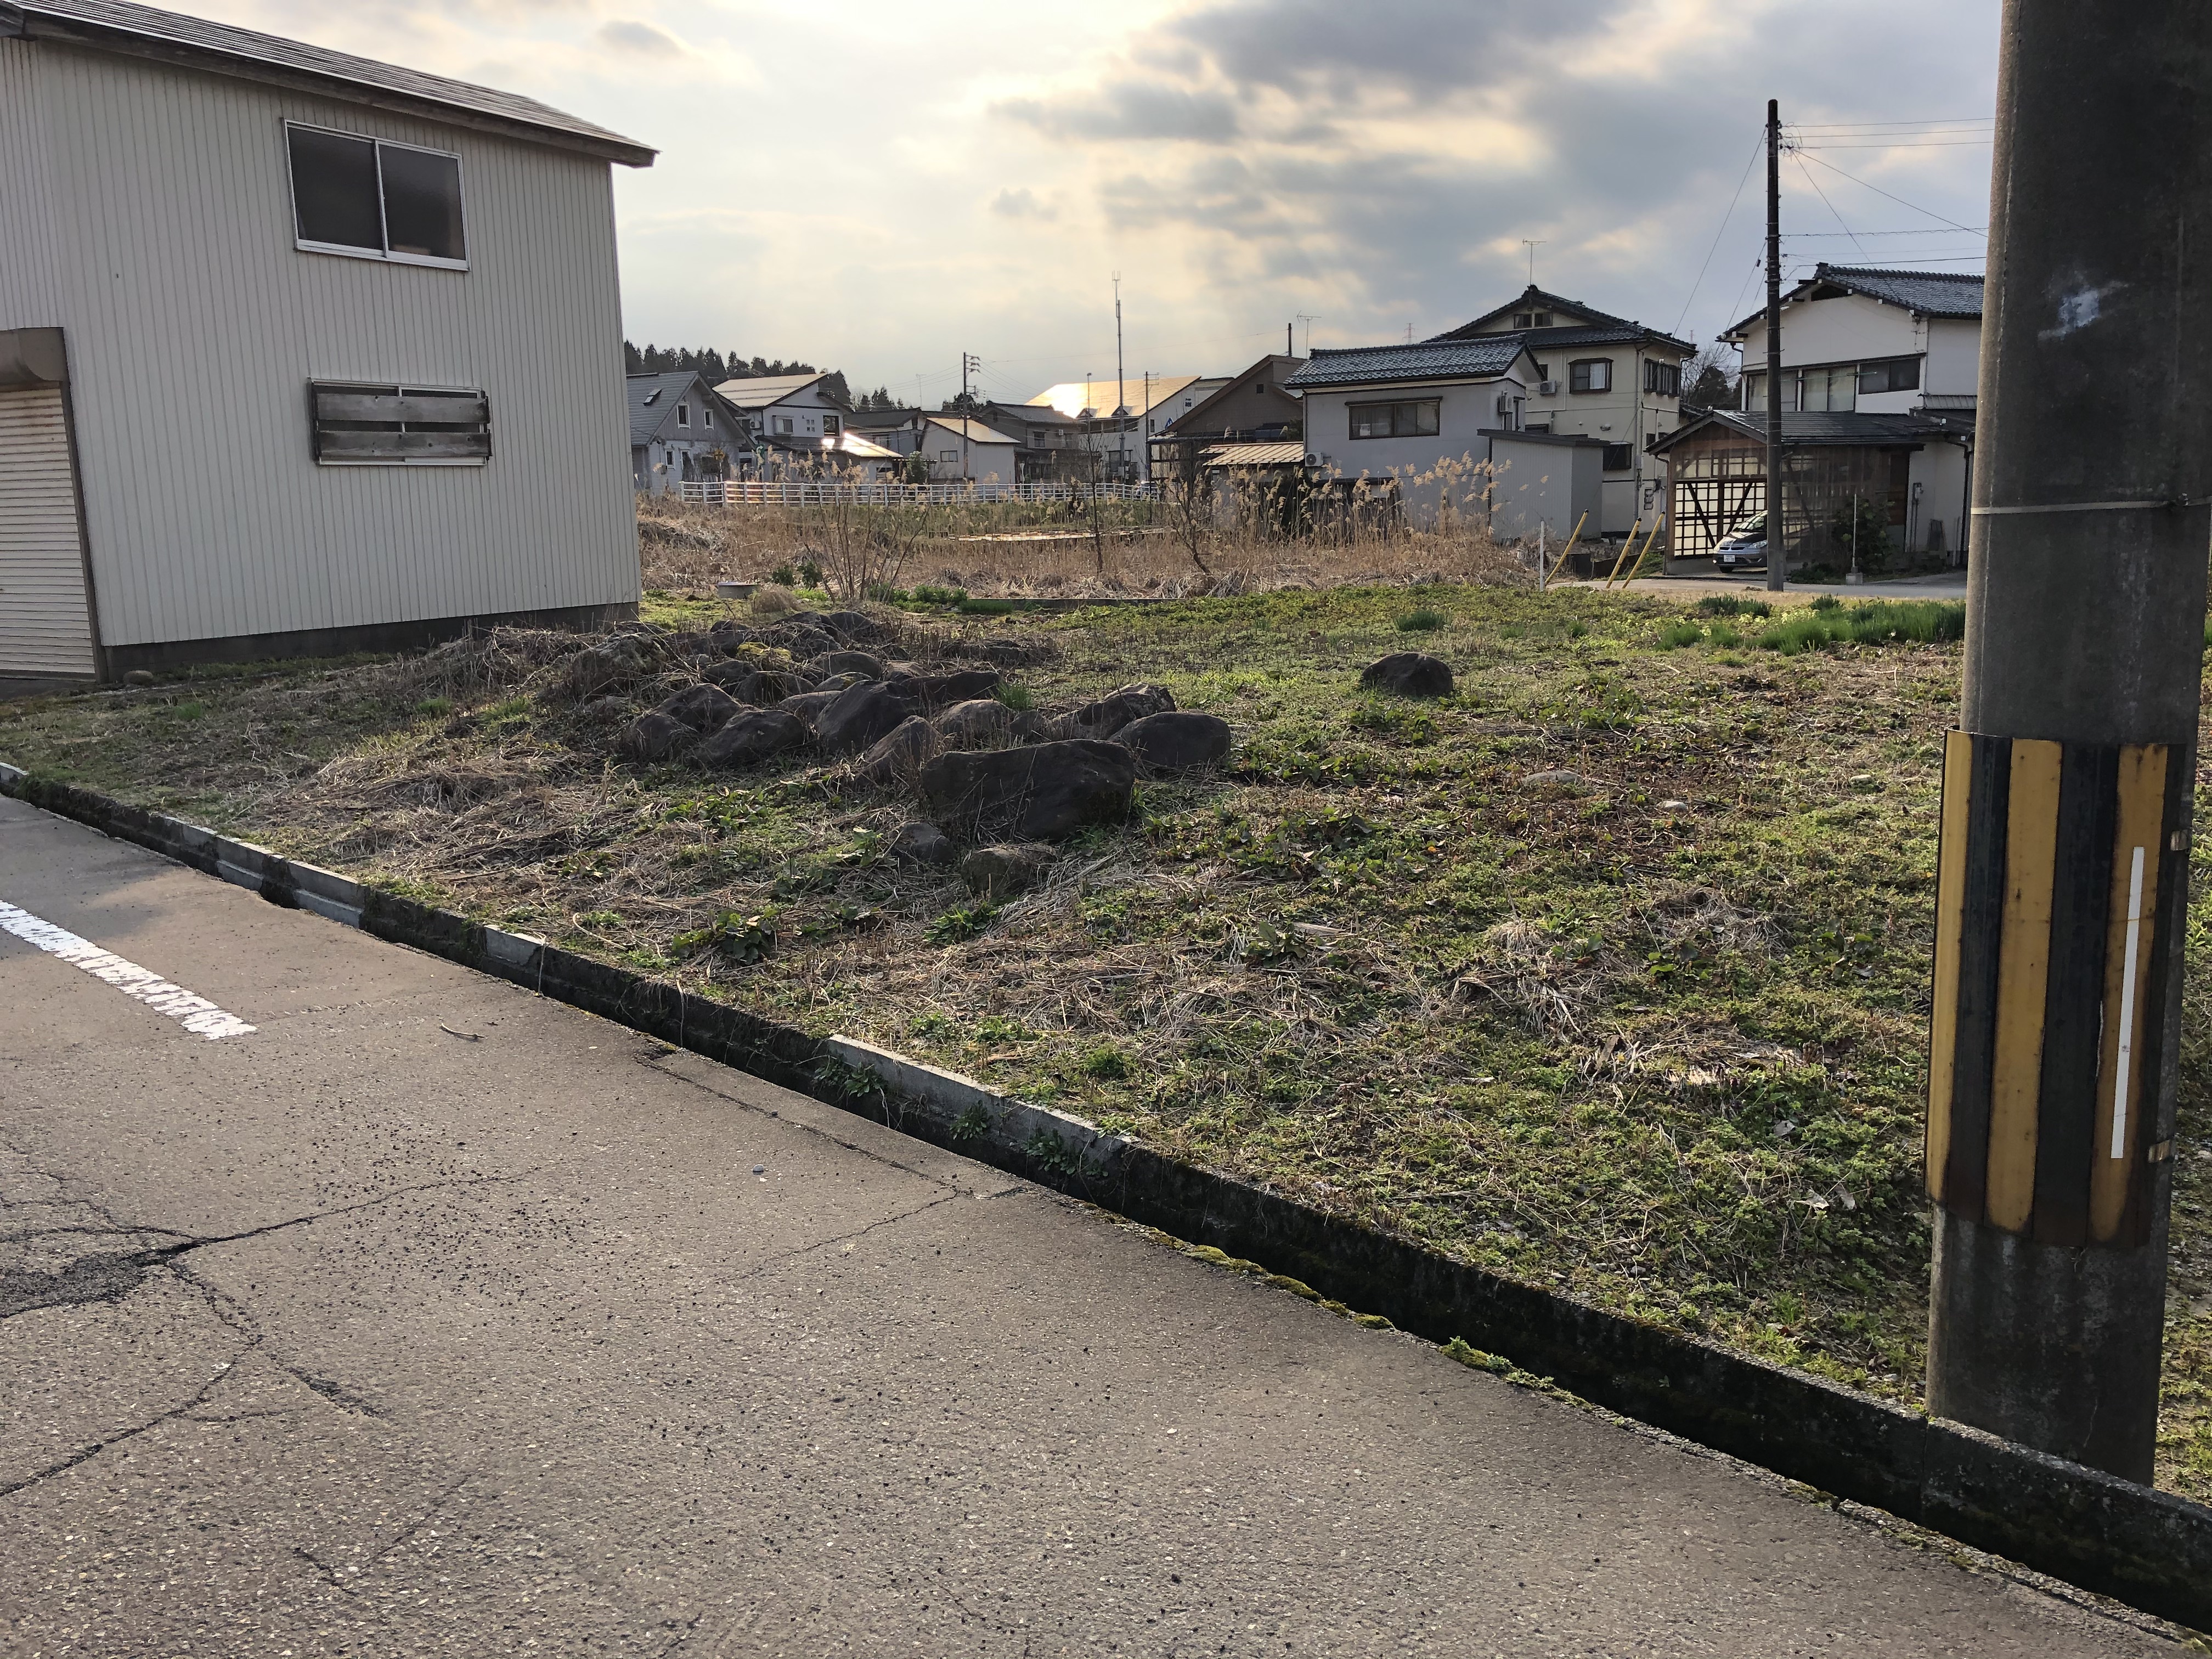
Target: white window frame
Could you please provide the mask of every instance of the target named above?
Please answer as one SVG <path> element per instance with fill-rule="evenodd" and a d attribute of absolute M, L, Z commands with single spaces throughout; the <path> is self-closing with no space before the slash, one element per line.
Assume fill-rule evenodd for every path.
<path fill-rule="evenodd" d="M 464 245 L 468 246 L 470 216 L 465 162 L 460 154 L 381 137 L 375 134 L 287 119 L 283 124 L 289 208 L 295 233 L 295 250 L 383 263 L 466 272 L 472 267 L 467 258 L 455 260 L 390 251 L 382 175 L 382 151 L 386 147 L 440 156 L 454 161 L 459 191 Z M 377 164 L 377 198 L 380 232 L 387 246 L 382 251 L 310 240 L 300 237 L 296 183 L 293 176 L 290 133 L 295 128 L 373 143 Z"/>
<path fill-rule="evenodd" d="M 690 426 L 690 413 L 688 403 L 680 400 L 677 405 L 678 427 L 687 429 Z"/>

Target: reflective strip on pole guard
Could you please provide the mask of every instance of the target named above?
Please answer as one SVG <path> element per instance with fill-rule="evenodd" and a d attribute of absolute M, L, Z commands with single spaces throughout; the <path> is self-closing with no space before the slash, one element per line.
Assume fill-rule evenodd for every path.
<path fill-rule="evenodd" d="M 2137 1244 L 2146 1237 L 2143 1170 L 2157 1099 L 2171 921 L 2160 908 L 2181 889 L 2189 794 L 2180 749 L 2070 744 L 1952 732 L 1947 735 L 1936 904 L 1926 1150 L 1928 1191 L 1951 1210 L 2051 1244 Z"/>

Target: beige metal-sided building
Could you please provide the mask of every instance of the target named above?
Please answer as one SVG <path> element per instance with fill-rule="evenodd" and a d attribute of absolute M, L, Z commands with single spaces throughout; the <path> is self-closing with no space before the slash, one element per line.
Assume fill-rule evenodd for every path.
<path fill-rule="evenodd" d="M 530 100 L 115 0 L 0 0 L 0 675 L 112 678 L 137 666 L 406 647 L 505 618 L 581 626 L 634 612 L 639 594 L 611 168 L 650 165 L 653 150 Z"/>

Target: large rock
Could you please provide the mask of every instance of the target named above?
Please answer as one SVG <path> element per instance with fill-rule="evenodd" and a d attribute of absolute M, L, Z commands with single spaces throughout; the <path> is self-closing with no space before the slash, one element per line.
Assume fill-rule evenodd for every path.
<path fill-rule="evenodd" d="M 804 692 L 785 698 L 775 705 L 775 709 L 788 713 L 799 720 L 811 736 L 822 711 L 835 702 L 843 693 L 842 690 Z"/>
<path fill-rule="evenodd" d="M 902 678 L 887 673 L 887 681 L 933 711 L 988 696 L 1000 684 L 1000 674 L 994 667 L 930 675 L 918 674 Z"/>
<path fill-rule="evenodd" d="M 892 858 L 901 862 L 927 866 L 946 866 L 957 862 L 960 856 L 957 845 L 931 823 L 917 820 L 904 823 L 894 833 L 888 848 Z"/>
<path fill-rule="evenodd" d="M 850 673 L 868 680 L 881 680 L 884 674 L 884 665 L 878 658 L 866 652 L 856 650 L 830 651 L 807 664 L 809 671 L 825 678 Z"/>
<path fill-rule="evenodd" d="M 1048 840 L 1064 836 L 1090 822 L 1118 818 L 1127 811 L 1136 776 L 1135 759 L 1127 750 L 1111 743 L 1077 738 L 1012 749 L 944 754 L 922 768 L 921 783 L 936 820 L 972 830 L 975 834 L 1021 841 Z"/>
<path fill-rule="evenodd" d="M 912 786 L 924 764 L 936 757 L 943 746 L 939 735 L 927 720 L 918 714 L 909 717 L 870 747 L 855 764 L 856 775 L 878 787 L 890 788 Z"/>
<path fill-rule="evenodd" d="M 1016 734 L 1017 722 L 1016 712 L 995 699 L 988 697 L 959 702 L 936 716 L 933 723 L 947 747 L 966 749 L 989 747 L 1006 741 Z"/>
<path fill-rule="evenodd" d="M 663 701 L 651 712 L 677 720 L 705 735 L 717 730 L 742 708 L 740 701 L 721 688 L 710 683 L 690 686 Z"/>
<path fill-rule="evenodd" d="M 959 872 L 973 894 L 988 901 L 1003 900 L 1038 884 L 1058 861 L 1058 854 L 1050 847 L 1035 843 L 1006 843 L 975 848 L 960 860 Z"/>
<path fill-rule="evenodd" d="M 1437 659 L 1422 653 L 1408 652 L 1389 654 L 1369 666 L 1361 675 L 1361 684 L 1365 689 L 1411 697 L 1439 697 L 1450 695 L 1455 688 L 1454 676 L 1449 665 Z"/>
<path fill-rule="evenodd" d="M 909 717 L 921 712 L 918 700 L 905 694 L 904 688 L 870 682 L 843 691 L 817 714 L 813 726 L 817 742 L 830 752 L 842 752 L 871 745 Z"/>
<path fill-rule="evenodd" d="M 655 761 L 668 758 L 696 740 L 699 734 L 693 727 L 659 713 L 648 713 L 639 717 L 617 736 L 614 745 L 619 753 L 639 760 Z"/>
<path fill-rule="evenodd" d="M 1107 696 L 1078 708 L 1060 720 L 1060 730 L 1070 738 L 1108 738 L 1133 720 L 1176 708 L 1171 694 L 1162 687 L 1142 684 L 1123 687 Z"/>
<path fill-rule="evenodd" d="M 1165 711 L 1133 720 L 1121 728 L 1111 740 L 1132 751 L 1142 770 L 1148 774 L 1179 772 L 1218 763 L 1228 756 L 1233 738 L 1228 722 L 1212 714 L 1181 711 Z"/>
<path fill-rule="evenodd" d="M 781 709 L 750 710 L 737 715 L 701 744 L 693 758 L 701 764 L 719 768 L 738 768 L 754 765 L 805 741 L 806 728 L 791 714 Z"/>
<path fill-rule="evenodd" d="M 714 665 L 705 672 L 705 680 L 724 690 L 741 702 L 765 707 L 814 687 L 814 677 L 797 671 L 763 670 L 748 659 L 741 659 Z"/>
<path fill-rule="evenodd" d="M 963 643 L 958 647 L 962 654 L 981 658 L 1003 669 L 1016 668 L 1057 660 L 1060 652 L 1057 643 L 1047 639 L 1027 640 L 1008 636 L 995 636 Z"/>

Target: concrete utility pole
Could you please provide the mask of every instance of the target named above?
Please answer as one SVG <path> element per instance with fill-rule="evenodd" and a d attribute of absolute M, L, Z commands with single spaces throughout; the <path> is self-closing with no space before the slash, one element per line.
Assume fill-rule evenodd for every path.
<path fill-rule="evenodd" d="M 1929 1411 L 2141 1482 L 2152 1477 L 2160 1376 L 2187 879 L 2212 489 L 2212 276 L 2203 230 L 2212 205 L 2212 48 L 2200 0 L 2005 0 L 1981 375 L 1962 725 L 1947 741 L 1929 1083 L 1928 1182 L 1937 1203 L 1928 1393 Z"/>
<path fill-rule="evenodd" d="M 1778 592 L 1785 589 L 1787 554 L 1783 534 L 1784 473 L 1782 356 L 1781 346 L 1781 261 L 1779 220 L 1779 136 L 1778 100 L 1770 100 L 1766 127 L 1766 289 L 1765 318 L 1767 419 L 1765 469 L 1766 587 Z"/>

